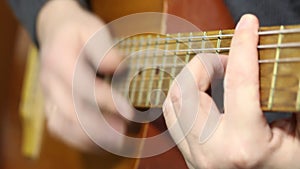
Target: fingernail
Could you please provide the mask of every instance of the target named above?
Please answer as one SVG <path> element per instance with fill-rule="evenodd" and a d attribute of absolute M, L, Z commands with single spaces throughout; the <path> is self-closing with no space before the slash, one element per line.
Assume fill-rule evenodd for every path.
<path fill-rule="evenodd" d="M 247 15 L 243 15 L 238 23 L 236 27 L 236 30 L 241 29 L 243 29 L 250 26 L 252 23 L 254 16 L 250 14 L 245 14 Z"/>

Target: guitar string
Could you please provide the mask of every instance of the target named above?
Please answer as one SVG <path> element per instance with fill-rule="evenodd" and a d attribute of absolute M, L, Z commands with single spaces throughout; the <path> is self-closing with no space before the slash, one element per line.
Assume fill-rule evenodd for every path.
<path fill-rule="evenodd" d="M 172 63 L 166 63 L 164 64 L 156 63 L 154 64 L 144 64 L 134 65 L 130 65 L 130 68 L 138 68 L 135 70 L 141 71 L 152 68 L 153 69 L 155 70 L 163 68 L 174 68 L 174 64 Z M 291 57 L 287 58 L 282 58 L 275 60 L 277 59 L 264 59 L 258 60 L 259 65 L 260 64 L 275 63 L 285 63 L 300 62 L 300 57 Z M 183 67 L 188 63 L 177 63 L 176 67 L 184 68 Z"/>
<path fill-rule="evenodd" d="M 184 40 L 186 39 L 191 42 L 194 39 L 201 38 L 199 39 L 205 40 L 209 38 L 215 38 L 217 39 L 231 37 L 234 35 L 232 34 L 224 34 L 222 35 L 211 35 L 203 36 L 185 37 L 183 36 L 179 38 L 172 38 L 176 40 L 175 43 L 183 43 L 183 42 L 179 40 Z M 193 51 L 197 51 L 199 52 L 208 51 L 229 51 L 231 47 L 223 47 L 221 48 L 214 48 L 196 49 L 192 49 L 172 50 L 168 50 L 168 52 L 173 52 L 176 56 L 179 52 L 194 53 L 198 53 Z M 274 44 L 258 45 L 258 49 L 282 48 L 289 48 L 300 47 L 300 43 L 284 43 L 280 45 Z M 259 65 L 260 64 L 267 63 L 274 63 L 278 62 L 283 63 L 296 62 L 300 62 L 300 57 L 295 57 L 291 58 L 282 58 L 278 60 L 272 59 L 268 59 L 258 60 Z M 300 29 L 289 29 L 285 30 L 278 30 L 264 31 L 257 33 L 260 35 L 268 35 L 277 34 L 296 33 L 300 32 Z M 155 39 L 155 44 L 157 45 L 159 41 L 164 40 L 164 44 L 169 44 L 172 37 L 166 37 L 168 38 L 163 38 Z M 174 67 L 174 66 L 170 64 L 166 64 L 163 68 L 170 68 Z M 180 65 L 180 63 L 175 69 L 180 68 L 182 69 L 185 64 Z M 169 89 L 169 88 L 163 88 L 160 90 L 166 91 L 170 90 Z M 150 92 L 152 91 L 143 90 L 139 90 L 139 92 Z M 157 64 L 153 66 L 158 66 L 162 67 L 162 65 L 158 64 Z M 171 78 L 165 77 L 164 76 L 163 80 L 165 79 L 169 79 Z M 158 80 L 155 77 L 154 80 Z M 171 56 L 175 56 L 173 55 L 168 55 Z M 150 43 L 146 44 L 149 45 Z M 147 82 L 147 79 L 143 79 L 146 80 Z M 171 35 L 166 35 L 169 36 Z M 136 42 L 138 41 L 133 41 Z M 137 56 L 140 57 L 142 56 Z M 139 80 L 141 79 L 136 79 Z"/>
<path fill-rule="evenodd" d="M 175 37 L 175 35 L 171 34 L 167 34 L 165 35 L 166 37 L 165 38 L 159 37 L 161 38 L 154 37 L 152 38 L 152 42 L 157 43 L 165 44 L 166 42 L 170 42 L 172 39 L 174 43 L 179 41 L 184 42 L 181 40 L 192 41 L 193 39 L 202 40 L 207 40 L 223 38 L 232 38 L 234 34 L 230 34 L 214 35 L 209 35 L 191 36 L 193 37 L 187 36 Z M 263 31 L 259 31 L 258 34 L 259 36 L 274 35 L 283 34 L 287 34 L 300 33 L 300 28 L 296 28 L 294 29 L 275 30 Z M 117 42 L 125 40 L 126 41 L 130 44 L 128 45 L 133 44 L 139 43 L 141 42 L 137 39 L 136 39 L 129 37 L 124 37 L 126 38 L 117 39 Z M 145 43 L 142 45 L 147 45 L 151 44 L 151 40 L 150 42 Z"/>
<path fill-rule="evenodd" d="M 207 51 L 215 51 L 228 52 L 230 49 L 230 47 L 223 47 L 217 48 L 218 47 L 214 48 L 210 48 L 192 49 L 184 49 L 172 50 L 168 50 L 167 53 L 172 53 L 176 55 L 180 53 L 185 53 L 183 54 L 189 53 L 193 53 L 197 54 L 202 52 L 203 53 Z M 299 43 L 295 42 L 296 43 L 284 43 L 277 45 L 279 44 L 273 44 L 259 45 L 258 44 L 257 49 L 268 49 L 285 48 L 296 48 L 300 47 L 300 41 Z M 140 53 L 143 53 L 147 50 L 139 50 L 141 51 L 136 51 L 131 54 L 130 57 L 141 57 Z M 166 52 L 162 49 L 161 51 L 155 52 L 158 53 L 162 53 Z M 166 55 L 163 56 L 174 56 L 170 54 Z M 129 54 L 124 54 L 127 55 Z"/>
<path fill-rule="evenodd" d="M 159 88 L 159 87 L 152 86 L 153 90 L 149 90 L 147 86 L 144 88 L 140 88 L 135 90 L 133 93 L 146 92 L 150 93 L 154 90 L 159 90 L 163 92 L 169 92 L 167 91 L 171 88 L 169 88 L 169 84 L 167 85 L 168 87 L 163 87 Z M 291 91 L 290 89 L 282 88 L 277 88 L 276 91 L 281 91 L 294 93 L 298 91 Z M 118 88 L 117 91 L 122 92 L 127 92 L 131 93 L 132 92 L 132 88 L 130 87 L 129 86 L 129 90 L 127 90 L 123 88 Z M 164 77 L 165 80 L 168 80 L 169 83 L 173 83 L 171 82 L 175 79 L 172 78 Z M 271 88 L 267 87 L 261 87 L 260 90 L 268 90 Z M 146 83 L 150 81 L 150 79 L 146 78 L 148 79 L 143 79 L 144 82 L 146 82 Z M 142 80 L 142 79 L 136 79 L 137 83 L 140 83 Z M 158 78 L 153 78 L 155 79 L 151 79 L 154 80 L 161 80 Z"/>
<path fill-rule="evenodd" d="M 142 88 L 134 91 L 136 93 L 145 92 L 150 93 L 154 90 L 159 90 L 164 92 L 168 92 L 169 88 L 162 88 L 158 89 L 160 88 L 155 89 L 155 87 L 153 90 L 149 90 L 146 88 Z M 279 88 L 275 90 L 277 91 L 289 92 L 291 93 L 298 92 L 296 91 L 291 91 L 288 89 L 283 88 L 279 89 Z M 130 92 L 130 89 L 129 91 L 122 88 L 121 88 L 117 91 L 122 92 Z M 266 87 L 264 88 L 260 88 L 260 90 L 268 90 L 271 88 Z M 150 80 L 146 80 L 144 81 L 148 81 Z"/>
<path fill-rule="evenodd" d="M 159 78 L 160 77 L 155 76 L 150 78 L 151 77 L 146 77 L 143 79 L 136 78 L 138 79 L 136 79 L 137 83 L 139 81 L 145 80 L 146 81 L 150 81 L 151 79 L 154 80 L 163 80 L 161 81 L 167 80 L 174 79 L 174 76 L 179 73 L 175 73 L 175 75 L 169 75 L 168 77 L 164 76 Z M 286 62 L 295 61 L 300 62 L 300 58 L 284 58 L 280 60 L 270 59 L 264 60 L 264 63 L 268 63 L 281 62 Z M 175 68 L 176 70 L 176 72 L 181 70 L 186 64 L 178 64 Z M 167 64 L 163 65 L 161 64 L 157 64 L 155 65 L 159 65 L 163 67 L 164 68 L 174 68 L 174 66 L 171 64 Z M 131 80 L 129 79 L 127 79 L 125 83 L 130 83 Z M 154 68 L 150 71 L 157 71 L 156 68 Z M 137 92 L 140 91 L 139 89 Z M 163 90 L 165 90 L 164 87 Z M 149 69 L 148 70 L 149 72 Z"/>

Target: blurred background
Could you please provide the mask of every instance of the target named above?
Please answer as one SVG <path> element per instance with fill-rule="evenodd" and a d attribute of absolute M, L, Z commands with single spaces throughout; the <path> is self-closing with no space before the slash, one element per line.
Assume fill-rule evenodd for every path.
<path fill-rule="evenodd" d="M 66 145 L 49 134 L 46 129 L 44 129 L 40 154 L 37 158 L 26 158 L 22 152 L 22 120 L 20 116 L 20 104 L 21 94 L 27 55 L 29 46 L 31 42 L 27 34 L 17 21 L 9 7 L 8 3 L 5 1 L 0 1 L 0 24 L 1 22 L 0 31 L 0 111 L 1 115 L 0 120 L 0 169 L 64 169 L 68 168 L 77 169 L 109 168 L 115 163 L 106 163 L 102 161 L 118 161 L 119 157 L 109 155 L 105 155 L 105 158 L 96 155 L 84 154 Z"/>

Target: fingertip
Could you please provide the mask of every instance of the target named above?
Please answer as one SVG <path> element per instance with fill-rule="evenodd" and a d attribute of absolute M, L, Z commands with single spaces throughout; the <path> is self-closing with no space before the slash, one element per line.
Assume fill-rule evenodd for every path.
<path fill-rule="evenodd" d="M 244 29 L 248 29 L 250 27 L 257 27 L 258 30 L 259 24 L 258 18 L 255 15 L 251 14 L 246 14 L 242 16 L 236 27 L 236 31 Z"/>
<path fill-rule="evenodd" d="M 117 69 L 120 64 L 122 60 L 122 56 L 120 52 L 116 49 L 113 49 L 109 51 L 103 59 L 98 68 L 98 71 L 104 73 L 112 73 Z"/>

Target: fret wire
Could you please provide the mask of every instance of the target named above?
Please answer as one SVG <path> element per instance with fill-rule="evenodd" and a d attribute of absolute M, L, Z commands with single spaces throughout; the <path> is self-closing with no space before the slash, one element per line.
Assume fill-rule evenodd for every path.
<path fill-rule="evenodd" d="M 173 65 L 174 65 L 171 69 L 171 76 L 174 77 L 176 72 L 175 72 L 177 65 L 177 58 L 176 54 L 174 58 L 173 56 Z M 180 46 L 180 43 L 178 42 L 177 41 L 176 48 L 175 50 L 179 50 Z M 169 86 L 170 88 L 172 81 L 172 80 L 170 77 Z M 177 37 L 180 38 L 181 36 L 180 32 L 179 34 L 178 32 Z"/>
<path fill-rule="evenodd" d="M 276 63 L 274 62 L 282 63 L 299 62 L 300 62 L 300 57 L 295 57 L 297 58 L 279 58 L 278 60 L 274 59 L 262 59 L 258 60 L 258 63 L 261 64 Z M 163 64 L 159 63 L 154 63 L 156 64 L 146 65 L 143 66 L 147 66 L 155 67 L 166 68 L 173 68 L 174 66 L 174 64 L 170 63 L 165 63 Z M 177 68 L 182 68 L 187 65 L 184 63 L 177 63 L 176 69 Z M 131 65 L 133 66 L 130 66 L 130 68 L 140 68 L 140 66 L 135 65 Z M 162 56 L 164 55 L 158 55 L 158 57 Z"/>
<path fill-rule="evenodd" d="M 204 52 L 202 50 L 205 49 L 205 45 L 206 43 L 205 38 L 202 37 L 201 45 L 201 49 L 200 48 L 201 52 L 202 53 Z M 206 32 L 204 30 L 203 35 L 204 36 L 206 36 Z M 193 51 L 194 51 L 194 50 L 193 49 Z"/>
<path fill-rule="evenodd" d="M 274 64 L 272 77 L 270 90 L 268 104 L 268 109 L 270 109 L 271 110 L 273 106 L 273 99 L 275 91 L 276 82 L 278 69 L 278 62 L 276 62 Z M 275 60 L 278 61 L 278 60 L 280 56 L 280 48 L 281 47 L 277 47 L 275 55 Z M 283 37 L 282 33 L 281 35 L 280 33 L 278 36 L 278 46 L 281 44 Z M 285 28 L 282 26 L 279 28 L 282 30 Z"/>
<path fill-rule="evenodd" d="M 258 45 L 257 48 L 260 49 L 268 49 L 279 48 L 277 47 L 282 48 L 293 48 L 300 47 L 300 43 L 296 42 L 291 42 L 287 43 L 283 43 L 279 45 L 277 44 L 268 44 Z M 199 49 L 195 48 L 192 48 L 193 52 L 195 52 L 200 51 L 198 52 L 209 51 L 217 50 L 222 51 L 220 50 L 225 51 L 229 51 L 230 49 L 230 47 L 219 47 L 221 48 L 215 47 L 209 48 L 205 48 L 205 46 L 201 46 L 203 47 Z M 182 49 L 177 51 L 175 50 L 169 50 L 169 52 L 188 52 L 190 51 L 186 49 Z M 204 39 L 204 40 L 201 41 L 203 42 L 208 41 Z"/>
<path fill-rule="evenodd" d="M 131 103 L 134 103 L 135 95 L 136 86 L 137 80 L 136 81 L 137 77 L 135 76 L 134 75 L 132 80 L 134 81 L 133 84 L 133 85 L 130 91 L 131 92 L 130 95 L 130 99 Z M 138 64 L 140 58 L 138 57 L 136 60 L 136 64 Z M 133 69 L 133 75 L 137 73 L 135 72 L 138 70 Z M 131 58 L 131 62 L 132 60 L 134 58 Z M 136 44 L 133 44 L 134 47 Z M 142 48 L 140 45 L 139 48 Z M 130 86 L 130 81 L 129 84 Z"/>
<path fill-rule="evenodd" d="M 120 44 L 121 48 L 125 48 L 126 47 L 125 42 L 126 44 L 126 40 L 122 40 Z"/>
<path fill-rule="evenodd" d="M 159 51 L 153 55 L 158 55 L 158 56 L 149 61 L 145 61 L 143 65 L 152 65 L 162 66 L 167 69 L 171 70 L 172 73 L 175 66 L 174 66 L 171 61 L 174 57 L 174 55 L 178 56 L 186 61 L 192 56 L 198 53 L 209 51 L 216 52 L 216 53 L 221 52 L 221 53 L 229 51 L 231 47 L 225 47 L 230 44 L 230 39 L 224 40 L 217 37 L 223 37 L 222 32 L 217 35 L 218 32 L 217 31 L 213 32 L 207 32 L 210 34 L 212 33 L 216 35 L 207 35 L 211 38 L 218 38 L 213 44 L 216 44 L 216 46 L 208 46 L 206 42 L 209 40 L 205 32 L 201 40 L 197 39 L 193 39 L 194 38 L 192 33 L 183 35 L 179 37 L 178 36 L 170 35 L 167 36 L 167 48 L 161 44 L 159 47 Z M 274 67 L 270 67 L 270 72 L 267 77 L 274 82 L 267 81 L 272 84 L 266 86 L 267 90 L 273 91 L 273 95 L 268 93 L 269 97 L 265 105 L 266 106 L 264 110 L 277 110 L 278 108 L 276 99 L 281 95 L 276 92 L 281 89 L 276 89 L 279 84 L 280 79 L 274 76 L 280 75 L 281 68 L 279 64 L 280 63 L 300 62 L 300 56 L 295 55 L 285 56 L 290 58 L 285 58 L 284 54 L 285 50 L 292 50 L 292 52 L 298 52 L 298 48 L 300 47 L 300 42 L 296 42 L 297 37 L 293 38 L 293 33 L 285 38 L 292 37 L 289 39 L 285 39 L 283 31 L 277 31 L 281 33 L 277 38 L 277 44 L 275 35 L 271 37 L 270 41 L 268 41 L 268 36 L 267 39 L 262 39 L 264 43 L 257 46 L 257 49 L 270 49 L 270 51 L 266 51 L 266 53 L 262 53 L 264 59 L 258 60 L 258 64 L 274 64 Z M 158 87 L 159 85 L 152 86 L 149 89 L 148 83 L 155 83 L 159 81 L 161 84 L 160 89 L 168 91 L 162 88 L 167 88 L 168 85 L 164 85 L 163 83 L 167 84 L 167 80 L 172 80 L 165 75 L 160 73 L 158 76 L 151 76 L 156 71 L 148 72 L 148 70 L 143 78 L 136 78 L 136 84 L 140 84 L 141 80 L 148 84 L 142 88 L 141 85 L 133 91 L 132 89 L 130 94 L 133 92 L 136 98 L 139 97 L 138 92 L 146 92 L 143 96 L 148 96 L 143 99 L 151 100 L 151 95 L 152 87 Z M 145 43 L 141 43 L 141 41 L 138 37 L 133 43 L 140 47 L 140 49 L 142 45 L 144 50 L 148 47 L 155 49 L 163 38 L 159 37 L 151 36 L 152 39 L 156 41 L 155 46 L 153 41 L 149 42 L 145 48 Z M 300 111 L 300 81 L 298 80 L 299 84 L 295 86 L 298 91 L 295 99 L 290 106 L 291 109 L 296 109 L 296 111 Z M 135 47 L 133 51 L 131 47 L 128 47 L 133 37 L 127 40 L 120 43 L 120 47 L 125 54 L 129 53 L 139 49 L 138 47 Z M 163 59 L 159 60 L 160 63 L 165 60 L 164 64 L 157 64 L 157 62 L 153 59 L 157 59 L 159 55 L 163 55 Z M 198 47 L 202 45 L 208 48 L 202 49 L 190 49 L 191 46 Z M 183 68 L 185 64 L 176 63 L 177 70 Z M 186 43 L 187 45 L 177 50 L 178 43 Z M 141 53 L 138 59 L 142 60 L 143 57 L 147 57 L 147 50 L 146 55 Z M 138 65 L 131 66 L 134 64 L 130 64 L 130 70 L 134 69 L 138 67 Z M 274 53 L 276 57 L 272 57 L 264 56 L 270 54 Z M 194 45 L 194 40 L 202 41 L 204 43 L 198 43 L 198 42 Z M 137 102 L 137 99 L 132 99 L 134 106 Z M 149 102 L 143 102 L 139 104 L 148 105 Z M 168 51 L 164 51 L 164 55 L 161 51 L 165 49 L 171 49 Z M 273 41 L 275 39 L 275 44 L 267 44 Z M 264 30 L 261 35 L 267 35 Z M 156 100 L 156 105 L 159 104 L 159 99 Z M 284 50 L 280 50 L 284 48 L 290 48 Z M 153 54 L 153 50 L 148 53 Z M 187 38 L 188 42 L 183 40 Z M 270 95 L 272 95 L 271 100 L 270 102 Z M 268 31 L 274 33 L 273 29 L 272 31 Z M 224 46 L 223 43 L 228 44 Z M 159 76 L 164 78 L 158 78 Z M 123 90 L 127 88 L 121 88 Z M 176 44 L 176 50 L 175 47 L 175 42 Z M 172 59 L 170 58 L 167 57 L 173 57 Z M 293 31 L 288 31 L 291 33 Z M 271 86 L 271 89 L 268 88 Z"/>
<path fill-rule="evenodd" d="M 162 80 L 164 76 L 164 72 L 162 71 L 158 72 L 160 73 L 160 78 L 158 82 L 158 89 L 161 89 L 162 87 Z M 159 101 L 158 98 L 159 100 L 160 94 L 157 94 L 155 100 L 155 105 L 157 105 Z M 166 61 L 166 56 L 164 55 L 163 57 L 162 66 L 164 66 Z M 165 52 L 168 50 L 168 41 L 166 41 L 164 53 Z"/>
<path fill-rule="evenodd" d="M 142 80 L 141 81 L 139 84 L 139 88 L 141 89 L 143 88 L 145 83 L 144 79 L 145 75 L 145 70 L 144 73 L 142 69 L 141 71 L 140 69 L 141 73 L 140 75 Z M 147 61 L 149 60 L 149 54 L 148 56 L 149 52 L 149 44 L 147 47 L 148 50 L 146 50 L 146 53 L 144 58 L 143 56 L 144 60 L 144 64 L 142 65 L 147 65 Z M 141 104 L 142 100 L 142 93 L 139 93 L 138 96 L 137 103 L 138 105 Z M 141 41 L 144 41 L 144 39 L 145 38 L 141 37 Z M 149 40 L 148 38 L 147 43 L 149 43 L 148 39 Z M 143 45 L 143 42 L 142 43 Z"/>
<path fill-rule="evenodd" d="M 146 102 L 145 104 L 150 106 L 151 102 L 150 101 L 151 97 L 151 93 L 153 86 L 153 82 L 155 73 L 156 72 L 152 70 L 151 72 L 149 86 L 148 85 L 148 90 L 149 92 L 147 93 Z M 153 58 L 155 58 L 152 61 L 153 65 L 156 65 L 157 61 L 157 57 L 159 56 L 156 55 L 158 50 L 158 43 L 156 43 L 155 47 L 154 51 L 155 50 Z M 157 38 L 159 38 L 159 34 L 158 33 Z"/>
<path fill-rule="evenodd" d="M 128 46 L 125 50 L 125 56 L 127 56 L 130 52 L 131 47 L 130 49 Z M 126 39 L 126 43 L 129 47 L 130 42 L 129 39 Z"/>
<path fill-rule="evenodd" d="M 116 85 L 114 86 L 117 91 L 121 91 L 120 90 L 123 86 L 126 86 L 126 83 L 116 83 L 118 84 L 114 84 Z M 112 77 L 110 76 L 105 75 L 104 77 L 104 81 L 109 82 L 107 83 L 111 83 Z M 123 51 L 120 52 L 125 52 L 126 49 L 125 48 L 126 44 L 124 43 L 127 43 L 126 40 L 125 40 L 121 42 L 120 46 L 124 48 L 121 48 L 125 50 Z M 122 91 L 124 93 L 121 93 L 122 95 L 126 97 L 126 91 Z"/>
<path fill-rule="evenodd" d="M 173 66 L 172 68 L 171 66 L 171 76 L 174 77 L 175 75 L 175 71 L 177 67 L 177 56 L 175 53 L 175 56 L 173 58 L 173 64 L 172 62 Z M 181 42 L 177 41 L 176 45 L 176 49 L 174 50 L 178 51 L 180 47 L 180 43 Z M 172 83 L 172 78 L 170 78 L 169 81 L 169 89 L 171 87 Z M 178 40 L 180 37 L 181 37 L 181 35 L 179 32 L 177 35 Z"/>
<path fill-rule="evenodd" d="M 260 49 L 271 49 L 276 48 L 274 49 L 281 48 L 293 48 L 300 47 L 300 43 L 286 43 L 284 44 L 279 44 L 281 45 L 276 44 L 264 45 L 258 45 L 257 48 Z M 219 50 L 221 53 L 221 51 L 228 52 L 230 49 L 230 47 L 223 47 L 217 48 L 217 47 L 215 48 L 205 48 L 197 49 L 193 49 L 191 50 L 195 53 L 201 53 L 207 51 L 215 51 Z M 190 52 L 190 49 L 182 49 L 178 50 L 168 50 L 168 52 L 173 52 L 174 54 L 180 52 Z M 205 43 L 202 43 L 202 45 L 203 47 Z M 169 56 L 174 56 L 172 55 L 166 55 Z"/>
<path fill-rule="evenodd" d="M 188 50 L 186 53 L 186 55 L 185 62 L 188 63 L 190 59 L 190 55 L 191 51 L 190 51 L 192 47 L 192 43 L 190 39 L 189 38 L 188 47 L 190 47 L 186 50 Z M 189 37 L 192 37 L 193 35 L 193 34 L 191 31 L 189 34 Z"/>
<path fill-rule="evenodd" d="M 126 98 L 128 98 L 130 94 L 129 93 L 130 83 L 127 79 L 123 84 L 124 84 L 124 88 L 125 88 L 123 95 Z M 126 48 L 124 52 L 125 53 L 125 57 L 126 56 L 130 53 L 134 52 L 135 48 L 135 46 L 130 47 L 132 48 Z M 134 69 L 130 69 L 129 74 L 128 72 L 128 77 L 129 77 L 133 74 L 135 70 Z M 130 41 L 127 39 L 126 39 L 124 44 L 127 44 L 129 47 Z M 130 65 L 133 65 L 132 60 L 130 57 L 129 60 Z"/>
<path fill-rule="evenodd" d="M 129 53 L 133 53 L 135 50 L 137 44 L 133 43 L 127 39 L 126 40 L 126 44 L 130 44 L 131 46 L 132 47 L 125 50 L 129 52 L 126 52 L 126 57 Z M 125 81 L 126 86 L 125 84 L 126 87 L 127 85 L 126 90 L 128 91 L 125 91 L 125 95 L 123 95 L 127 98 L 130 97 L 131 99 L 131 93 L 129 93 L 130 85 L 130 80 L 128 80 L 129 78 Z M 136 69 L 134 69 L 134 66 L 132 70 L 131 68 L 129 74 L 128 72 L 128 77 L 132 77 L 135 73 Z M 133 62 L 132 56 L 129 55 L 129 63 L 130 65 L 134 65 Z M 134 37 L 132 38 L 136 38 L 138 37 Z"/>
<path fill-rule="evenodd" d="M 144 89 L 139 89 L 134 92 L 152 92 L 152 90 L 148 90 L 148 88 L 142 88 Z M 166 92 L 171 88 L 167 87 L 169 88 L 162 88 L 158 90 L 165 91 L 166 91 Z M 276 91 L 281 91 L 285 92 L 289 90 L 283 89 L 276 89 Z M 121 89 L 118 91 L 123 91 L 126 89 Z M 270 89 L 268 88 L 261 88 L 264 89 Z M 299 84 L 299 89 L 297 90 L 300 90 L 300 86 Z M 158 89 L 157 87 L 156 89 Z M 300 98 L 299 99 L 300 101 Z"/>
<path fill-rule="evenodd" d="M 232 38 L 233 36 L 233 34 L 222 34 L 222 36 L 216 35 L 206 35 L 206 32 L 203 32 L 203 35 L 198 36 L 188 37 L 184 36 L 176 40 L 184 40 L 189 41 L 190 38 L 190 40 L 197 39 L 205 39 L 209 40 L 213 39 L 217 40 L 219 38 L 217 37 L 224 38 Z M 283 34 L 300 33 L 300 28 L 290 28 L 292 29 L 277 30 L 259 31 L 258 34 L 260 36 L 270 35 Z M 172 38 L 174 39 L 171 34 L 166 34 L 166 38 L 159 38 L 158 41 L 162 43 L 160 44 L 164 44 L 164 42 L 168 39 Z M 132 41 L 136 42 L 136 39 L 132 39 L 130 36 L 129 38 L 126 38 L 127 39 L 131 39 L 133 40 Z M 125 38 L 123 38 L 119 40 L 125 39 Z"/>
<path fill-rule="evenodd" d="M 221 31 L 220 29 L 219 34 L 217 42 L 217 45 L 216 45 L 218 49 L 221 48 L 221 43 L 222 29 Z M 216 53 L 219 54 L 220 52 L 220 50 L 216 50 Z"/>

